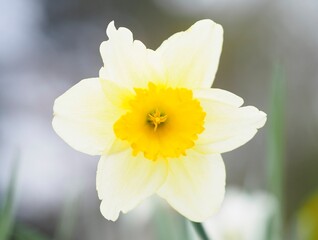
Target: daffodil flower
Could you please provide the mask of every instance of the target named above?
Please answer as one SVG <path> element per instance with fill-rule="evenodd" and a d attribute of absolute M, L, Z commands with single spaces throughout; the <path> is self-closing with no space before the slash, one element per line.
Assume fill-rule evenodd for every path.
<path fill-rule="evenodd" d="M 198 222 L 203 221 L 215 213 L 221 205 L 225 190 L 225 167 L 220 154 L 234 149 L 249 141 L 264 124 L 266 120 L 266 114 L 251 106 L 241 107 L 243 99 L 222 89 L 211 88 L 217 69 L 223 41 L 223 28 L 210 20 L 202 20 L 197 22 L 186 31 L 177 33 L 165 40 L 157 50 L 147 49 L 142 42 L 133 39 L 132 33 L 126 28 L 115 29 L 114 21 L 109 24 L 106 31 L 109 39 L 101 44 L 100 50 L 104 65 L 100 70 L 98 78 L 84 79 L 55 100 L 53 126 L 58 135 L 76 150 L 93 155 L 101 155 L 97 171 L 97 190 L 101 203 L 101 212 L 106 219 L 115 221 L 121 212 L 125 213 L 131 210 L 144 199 L 156 193 L 180 213 L 189 219 Z"/>

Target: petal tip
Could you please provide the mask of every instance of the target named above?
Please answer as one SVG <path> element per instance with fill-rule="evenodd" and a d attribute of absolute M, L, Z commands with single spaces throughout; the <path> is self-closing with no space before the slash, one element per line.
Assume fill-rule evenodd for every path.
<path fill-rule="evenodd" d="M 203 26 L 207 27 L 211 27 L 214 28 L 219 31 L 223 34 L 223 29 L 222 25 L 219 24 L 210 19 L 203 19 L 198 21 L 192 26 L 195 27 L 200 27 L 198 26 L 203 27 Z"/>
<path fill-rule="evenodd" d="M 259 111 L 260 117 L 261 119 L 258 126 L 258 129 L 264 126 L 267 120 L 267 114 L 265 112 L 261 111 Z"/>
<path fill-rule="evenodd" d="M 109 208 L 103 204 L 103 201 L 100 205 L 100 211 L 104 218 L 110 221 L 111 221 L 115 222 L 118 218 L 120 213 L 119 211 L 114 211 L 110 209 L 112 208 Z"/>
<path fill-rule="evenodd" d="M 115 31 L 116 31 L 115 23 L 114 20 L 110 22 L 107 27 L 106 32 L 107 35 L 110 39 L 111 34 Z"/>

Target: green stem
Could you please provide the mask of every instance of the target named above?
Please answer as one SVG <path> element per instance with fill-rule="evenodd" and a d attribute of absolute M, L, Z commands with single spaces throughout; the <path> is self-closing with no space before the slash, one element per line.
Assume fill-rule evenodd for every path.
<path fill-rule="evenodd" d="M 193 222 L 191 221 L 192 224 L 197 233 L 200 237 L 203 240 L 211 240 L 208 236 L 201 223 L 195 222 Z"/>

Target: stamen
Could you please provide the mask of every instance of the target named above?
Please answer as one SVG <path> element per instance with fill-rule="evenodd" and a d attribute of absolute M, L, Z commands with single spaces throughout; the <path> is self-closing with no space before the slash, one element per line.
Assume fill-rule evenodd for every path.
<path fill-rule="evenodd" d="M 154 126 L 154 131 L 156 131 L 158 126 L 162 123 L 166 121 L 168 117 L 165 113 L 163 116 L 157 107 L 155 111 L 156 112 L 150 113 L 148 115 L 149 119 Z"/>

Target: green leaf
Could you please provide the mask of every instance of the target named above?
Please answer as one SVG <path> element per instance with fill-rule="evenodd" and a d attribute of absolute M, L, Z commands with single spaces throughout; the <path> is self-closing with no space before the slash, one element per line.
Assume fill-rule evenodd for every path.
<path fill-rule="evenodd" d="M 13 231 L 14 221 L 14 205 L 15 189 L 17 178 L 18 167 L 19 161 L 19 153 L 17 153 L 15 159 L 14 157 L 13 161 L 9 185 L 4 195 L 3 203 L 0 210 L 0 238 L 1 240 L 5 240 L 10 239 L 11 236 Z"/>

